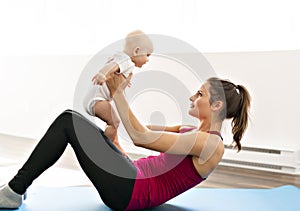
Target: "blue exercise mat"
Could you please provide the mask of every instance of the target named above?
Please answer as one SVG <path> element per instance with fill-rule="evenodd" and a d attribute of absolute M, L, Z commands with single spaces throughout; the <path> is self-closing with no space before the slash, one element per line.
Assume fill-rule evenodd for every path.
<path fill-rule="evenodd" d="M 300 189 L 294 186 L 289 185 L 271 189 L 235 189 L 201 188 L 194 188 L 188 191 L 160 206 L 149 210 L 154 211 L 239 211 L 286 211 L 296 211 L 300 210 Z M 60 188 L 36 188 L 32 190 L 29 189 L 27 198 L 23 204 L 18 210 L 23 211 L 92 211 L 108 211 L 112 210 L 105 206 L 93 187 L 70 187 Z"/>

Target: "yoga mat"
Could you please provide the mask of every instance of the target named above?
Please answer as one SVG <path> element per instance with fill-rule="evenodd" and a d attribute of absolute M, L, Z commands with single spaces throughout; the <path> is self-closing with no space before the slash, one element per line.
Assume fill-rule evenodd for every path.
<path fill-rule="evenodd" d="M 156 208 L 148 209 L 148 211 L 227 211 L 249 211 L 284 211 L 282 210 L 293 211 L 300 210 L 300 189 L 294 186 L 287 185 L 271 189 L 229 189 L 207 188 L 194 188 L 184 193 Z M 56 187 L 52 188 L 48 187 L 36 187 L 36 188 L 28 190 L 28 195 L 22 206 L 17 210 L 24 211 L 63 211 L 67 210 L 74 211 L 108 211 L 112 210 L 105 206 L 93 187 Z"/>

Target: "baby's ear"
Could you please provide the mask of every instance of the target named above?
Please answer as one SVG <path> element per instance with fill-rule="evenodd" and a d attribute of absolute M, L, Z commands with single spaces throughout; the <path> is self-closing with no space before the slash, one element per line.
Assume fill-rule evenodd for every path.
<path fill-rule="evenodd" d="M 135 47 L 133 50 L 133 56 L 138 56 L 140 52 L 140 47 Z"/>

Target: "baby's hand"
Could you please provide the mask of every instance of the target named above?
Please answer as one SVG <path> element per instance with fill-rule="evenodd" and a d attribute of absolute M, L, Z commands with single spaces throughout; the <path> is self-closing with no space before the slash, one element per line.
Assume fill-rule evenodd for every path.
<path fill-rule="evenodd" d="M 104 74 L 100 73 L 99 73 L 95 75 L 92 79 L 93 84 L 96 85 L 102 85 L 106 80 L 106 76 Z"/>

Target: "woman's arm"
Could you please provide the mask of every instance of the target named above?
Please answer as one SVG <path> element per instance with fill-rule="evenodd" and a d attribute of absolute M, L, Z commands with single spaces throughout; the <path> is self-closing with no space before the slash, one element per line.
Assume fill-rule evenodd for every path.
<path fill-rule="evenodd" d="M 178 133 L 180 128 L 181 128 L 181 125 L 169 126 L 153 125 L 146 125 L 147 128 L 154 131 L 162 131 L 173 132 Z"/>
<path fill-rule="evenodd" d="M 190 131 L 196 129 L 197 127 L 190 125 L 179 125 L 169 126 L 153 125 L 146 125 L 147 128 L 154 131 L 162 131 L 178 133 L 183 129 L 188 129 L 185 131 Z"/>
<path fill-rule="evenodd" d="M 216 136 L 208 134 L 209 133 L 199 131 L 190 133 L 183 134 L 173 133 L 161 131 L 152 131 L 140 123 L 130 108 L 124 94 L 123 90 L 126 86 L 128 81 L 130 81 L 131 76 L 127 78 L 126 83 L 122 75 L 116 75 L 107 81 L 107 84 L 113 96 L 114 101 L 123 124 L 126 130 L 133 141 L 135 145 L 154 150 L 161 152 L 166 152 L 174 154 L 188 154 L 192 155 L 199 156 L 204 148 L 208 139 L 216 139 Z"/>

